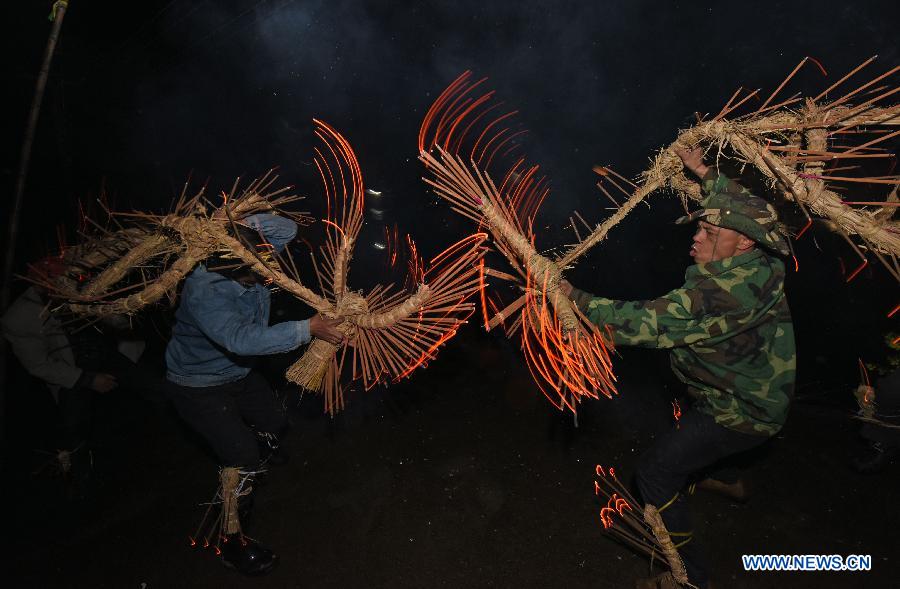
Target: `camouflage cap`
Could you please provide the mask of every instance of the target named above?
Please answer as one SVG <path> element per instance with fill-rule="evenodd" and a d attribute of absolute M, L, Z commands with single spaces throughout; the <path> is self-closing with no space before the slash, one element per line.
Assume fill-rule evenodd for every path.
<path fill-rule="evenodd" d="M 765 248 L 782 255 L 790 254 L 788 244 L 778 228 L 778 216 L 773 206 L 760 197 L 748 193 L 738 194 L 721 192 L 711 194 L 701 201 L 702 208 L 676 220 L 676 224 L 686 224 L 701 218 L 714 225 L 735 230 L 743 234 Z"/>

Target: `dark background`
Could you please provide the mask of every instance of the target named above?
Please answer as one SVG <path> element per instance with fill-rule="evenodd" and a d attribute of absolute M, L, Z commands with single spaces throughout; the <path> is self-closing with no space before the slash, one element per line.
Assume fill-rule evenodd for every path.
<path fill-rule="evenodd" d="M 196 186 L 208 179 L 212 189 L 228 188 L 235 177 L 252 178 L 277 164 L 283 181 L 309 197 L 302 207 L 317 212 L 321 195 L 312 162 L 311 117 L 324 119 L 346 135 L 356 150 L 368 185 L 390 195 L 392 220 L 419 240 L 427 255 L 468 229 L 445 205 L 435 205 L 420 179 L 415 140 L 423 114 L 438 93 L 464 69 L 486 77 L 500 98 L 521 111 L 520 120 L 530 131 L 523 150 L 552 179 L 553 193 L 544 206 L 543 248 L 571 242 L 562 228 L 573 209 L 592 222 L 602 220 L 607 202 L 594 187 L 593 164 L 610 165 L 628 177 L 644 170 L 651 156 L 693 120 L 693 112 L 717 112 L 737 87 L 773 89 L 804 55 L 818 59 L 830 74 L 826 79 L 810 62 L 785 91 L 818 92 L 870 55 L 880 55 L 863 81 L 898 63 L 895 2 L 844 4 L 814 10 L 802 3 L 770 3 L 752 11 L 738 4 L 626 2 L 596 3 L 380 2 L 192 2 L 180 0 L 131 4 L 126 10 L 104 2 L 73 2 L 67 14 L 44 103 L 22 216 L 21 261 L 55 247 L 55 226 L 75 224 L 78 200 L 88 204 L 103 187 L 120 209 L 165 210 L 191 174 Z M 614 230 L 609 240 L 570 274 L 574 283 L 616 298 L 649 298 L 679 284 L 686 263 L 690 229 L 669 224 L 680 211 L 675 199 L 658 195 Z M 875 267 L 844 287 L 840 267 L 854 268 L 856 259 L 845 245 L 823 235 L 798 243 L 801 274 L 791 279 L 792 306 L 799 322 L 840 327 L 822 355 L 837 347 L 862 346 L 858 354 L 875 355 L 879 346 L 843 335 L 862 326 L 873 328 L 895 304 L 893 293 L 877 287 L 888 275 Z M 32 86 L 49 28 L 44 2 L 16 5 L 15 29 L 4 35 L 8 105 L 2 112 L 5 138 L 0 181 L 10 195 Z"/>
<path fill-rule="evenodd" d="M 643 171 L 652 155 L 703 112 L 717 112 L 737 87 L 772 89 L 808 54 L 823 64 L 827 77 L 809 63 L 785 91 L 818 92 L 870 55 L 880 55 L 861 82 L 900 63 L 897 38 L 900 10 L 895 2 L 830 3 L 538 2 L 445 1 L 424 3 L 321 1 L 152 1 L 124 3 L 73 1 L 69 6 L 45 96 L 23 208 L 18 266 L 56 247 L 56 227 L 63 226 L 73 240 L 79 199 L 88 203 L 104 188 L 118 208 L 165 211 L 189 175 L 219 190 L 278 164 L 282 180 L 308 197 L 300 208 L 319 212 L 321 195 L 313 167 L 311 118 L 322 118 L 344 133 L 357 151 L 367 186 L 386 192 L 392 222 L 414 235 L 427 256 L 471 229 L 424 188 L 415 140 L 423 114 L 440 91 L 464 69 L 486 77 L 499 98 L 520 109 L 519 119 L 530 131 L 523 151 L 552 178 L 553 193 L 543 208 L 542 248 L 572 242 L 563 226 L 573 209 L 594 222 L 608 214 L 591 165 L 609 165 L 628 177 Z M 897 301 L 896 283 L 873 262 L 854 282 L 845 285 L 841 267 L 853 268 L 857 261 L 845 243 L 821 231 L 813 231 L 796 244 L 801 272 L 789 275 L 788 293 L 797 328 L 800 394 L 815 415 L 795 427 L 793 458 L 830 443 L 818 456 L 844 452 L 852 435 L 850 388 L 858 381 L 857 358 L 876 362 L 883 352 L 883 333 L 894 327 L 885 317 Z M 540 455 L 562 427 L 523 372 L 522 360 L 511 346 L 470 326 L 445 351 L 446 357 L 393 392 L 375 392 L 346 418 L 324 424 L 314 410 L 301 419 L 312 431 L 298 443 L 316 448 L 315 432 L 337 427 L 345 437 L 327 450 L 338 460 L 353 441 L 372 453 L 367 417 L 376 418 L 393 394 L 403 409 L 381 439 L 388 447 L 416 430 L 418 410 L 436 428 L 467 427 L 466 432 L 501 430 L 494 441 L 505 443 L 502 427 L 514 427 L 523 440 L 533 431 Z M 691 232 L 670 222 L 681 212 L 677 198 L 660 194 L 636 210 L 568 275 L 577 286 L 615 298 L 651 298 L 681 284 Z M 623 398 L 645 387 L 656 404 L 592 403 L 578 436 L 591 438 L 577 460 L 604 461 L 606 452 L 624 456 L 647 444 L 645 433 L 666 420 L 668 392 L 665 355 L 625 350 L 619 366 Z M 0 179 L 3 194 L 11 195 L 25 121 L 48 30 L 49 2 L 27 2 L 8 7 L 3 45 L 6 107 L 1 110 L 3 137 Z M 48 446 L 40 439 L 21 440 L 34 420 L 8 412 L 13 440 L 4 450 Z M 121 408 L 146 429 L 141 436 L 148 447 L 184 436 L 143 422 L 140 410 Z M 374 570 L 363 567 L 359 577 L 317 573 L 321 586 L 363 580 Z M 583 540 L 613 560 L 626 551 L 588 534 Z M 350 279 L 358 289 L 381 277 L 356 266 Z M 894 487 L 874 485 L 870 502 L 881 505 Z M 821 491 L 823 505 L 840 501 L 838 493 L 833 482 Z M 495 403 L 491 422 L 480 422 L 478 405 Z M 511 570 L 499 569 L 485 577 L 501 587 Z M 860 538 L 875 514 L 860 510 Z M 799 526 L 799 542 L 825 533 Z M 163 485 L 167 505 L 184 489 Z M 180 458 L 185 471 L 207 462 L 197 453 L 195 463 Z M 63 549 L 78 571 L 84 569 L 77 553 Z M 523 411 L 533 417 L 504 423 L 502 418 Z M 791 477 L 793 465 L 781 461 L 775 469 Z M 590 495 L 577 491 L 572 500 L 590 505 Z M 454 421 L 452 415 L 475 416 L 475 423 Z M 154 559 L 135 555 L 128 562 L 144 564 Z M 29 405 L 11 400 L 10 407 L 23 412 Z M 558 501 L 549 487 L 540 501 Z M 757 514 L 749 511 L 742 521 L 752 526 Z M 358 256 L 375 256 L 365 242 Z M 66 536 L 48 523 L 41 531 Z M 126 432 L 116 442 L 130 449 Z M 131 473 L 120 481 L 127 495 Z"/>

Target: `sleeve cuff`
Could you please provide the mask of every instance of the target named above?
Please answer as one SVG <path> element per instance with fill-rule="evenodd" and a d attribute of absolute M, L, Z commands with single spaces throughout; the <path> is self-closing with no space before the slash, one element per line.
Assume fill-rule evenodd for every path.
<path fill-rule="evenodd" d="M 573 287 L 569 297 L 582 313 L 586 313 L 590 302 L 590 301 L 596 297 L 592 294 Z"/>
<path fill-rule="evenodd" d="M 73 389 L 86 388 L 90 388 L 94 377 L 94 373 L 87 370 L 82 370 L 81 373 L 73 385 L 69 388 Z"/>
<path fill-rule="evenodd" d="M 710 165 L 707 171 L 700 179 L 699 183 L 704 196 L 708 196 L 714 192 L 719 175 L 717 168 Z"/>
<path fill-rule="evenodd" d="M 303 320 L 297 322 L 298 334 L 300 345 L 308 344 L 311 339 L 311 336 L 309 324 L 309 320 Z"/>

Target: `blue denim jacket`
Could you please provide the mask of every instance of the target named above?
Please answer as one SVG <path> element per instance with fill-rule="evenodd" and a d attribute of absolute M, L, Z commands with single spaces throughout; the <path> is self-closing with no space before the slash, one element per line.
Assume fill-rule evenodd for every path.
<path fill-rule="evenodd" d="M 250 371 L 255 356 L 279 353 L 292 350 L 310 341 L 309 321 L 288 321 L 269 326 L 270 292 L 262 284 L 246 287 L 217 273 L 208 271 L 201 263 L 185 280 L 172 337 L 166 349 L 167 377 L 171 382 L 188 387 L 204 387 L 228 383 L 244 378 Z M 296 224 L 288 219 L 266 214 L 259 214 L 243 219 L 244 223 L 262 231 L 267 240 L 279 251 L 296 235 Z"/>

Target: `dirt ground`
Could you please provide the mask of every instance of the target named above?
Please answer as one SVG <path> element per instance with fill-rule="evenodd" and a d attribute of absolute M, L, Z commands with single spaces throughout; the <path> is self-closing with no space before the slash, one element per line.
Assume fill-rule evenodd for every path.
<path fill-rule="evenodd" d="M 675 391 L 661 356 L 626 349 L 617 363 L 621 396 L 584 405 L 575 428 L 571 415 L 559 413 L 537 392 L 522 361 L 510 343 L 470 331 L 451 343 L 431 366 L 396 387 L 352 396 L 348 409 L 334 420 L 322 415 L 320 399 L 287 395 L 293 429 L 285 444 L 292 459 L 274 469 L 259 495 L 249 532 L 275 549 L 282 556 L 278 568 L 266 578 L 246 579 L 222 567 L 209 551 L 190 547 L 188 541 L 215 486 L 215 463 L 169 409 L 124 393 L 104 398 L 100 408 L 95 468 L 101 485 L 87 501 L 65 501 L 56 478 L 29 474 L 46 456 L 32 451 L 42 440 L 29 438 L 25 416 L 11 424 L 3 502 L 8 527 L 3 551 L 5 587 L 163 588 L 178 587 L 561 587 L 624 588 L 648 573 L 648 562 L 603 534 L 593 490 L 594 464 L 615 465 L 627 478 L 639 454 L 663 428 L 672 427 L 670 401 Z M 713 579 L 720 588 L 844 587 L 897 587 L 900 556 L 894 504 L 900 467 L 864 478 L 847 467 L 859 426 L 848 417 L 850 408 L 813 395 L 796 403 L 785 430 L 753 458 L 747 477 L 755 493 L 750 503 L 738 505 L 716 496 L 697 494 L 691 499 L 698 535 L 713 556 Z M 871 573 L 745 573 L 740 558 L 743 553 L 872 554 Z M 10 410 L 50 410 L 32 397 L 31 404 L 10 402 Z"/>

